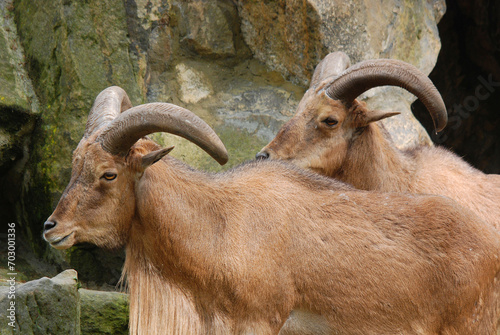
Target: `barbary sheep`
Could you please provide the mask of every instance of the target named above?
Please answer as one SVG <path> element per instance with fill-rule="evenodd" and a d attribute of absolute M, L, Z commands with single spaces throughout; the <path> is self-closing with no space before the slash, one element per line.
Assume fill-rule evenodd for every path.
<path fill-rule="evenodd" d="M 500 314 L 497 304 L 500 270 L 500 240 L 477 216 L 445 197 L 359 191 L 344 184 L 278 161 L 252 162 L 219 174 L 209 174 L 195 170 L 167 155 L 172 148 L 162 148 L 143 136 L 158 130 L 180 135 L 200 146 L 222 164 L 227 160 L 226 149 L 211 128 L 189 111 L 171 104 L 153 103 L 132 107 L 121 88 L 111 87 L 99 95 L 90 114 L 85 135 L 74 152 L 72 176 L 56 208 L 44 225 L 44 237 L 54 248 L 63 249 L 85 241 L 104 248 L 126 247 L 124 273 L 130 289 L 130 330 L 131 334 L 342 334 L 493 334 Z"/>
<path fill-rule="evenodd" d="M 437 131 L 443 130 L 447 121 L 446 108 L 439 93 L 427 76 L 411 65 L 400 61 L 383 59 L 365 61 L 349 67 L 349 57 L 341 52 L 336 52 L 328 55 L 316 68 L 310 87 L 299 103 L 296 113 L 280 130 L 274 139 L 255 156 L 259 159 L 278 159 L 290 161 L 299 166 L 348 183 L 359 189 L 369 190 L 434 194 L 448 196 L 476 213 L 486 222 L 500 229 L 500 175 L 487 175 L 472 167 L 458 156 L 443 148 L 422 145 L 408 150 L 399 150 L 392 141 L 390 136 L 377 121 L 398 114 L 393 112 L 374 111 L 367 109 L 366 104 L 355 99 L 361 94 L 372 87 L 391 85 L 403 87 L 421 99 L 431 114 Z"/>

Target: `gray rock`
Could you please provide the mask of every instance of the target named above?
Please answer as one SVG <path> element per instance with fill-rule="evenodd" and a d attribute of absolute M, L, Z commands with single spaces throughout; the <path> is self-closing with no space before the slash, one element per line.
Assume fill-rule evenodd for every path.
<path fill-rule="evenodd" d="M 291 114 L 289 111 L 293 110 L 298 102 L 292 96 L 291 92 L 278 87 L 268 86 L 262 86 L 257 88 L 249 88 L 245 91 L 239 94 L 235 92 L 225 93 L 219 93 L 219 100 L 223 102 L 223 106 L 218 107 L 218 113 L 220 117 L 226 125 L 239 129 L 245 130 L 250 135 L 254 135 L 269 142 L 276 134 L 283 124 L 287 121 Z"/>
<path fill-rule="evenodd" d="M 209 56 L 221 58 L 235 55 L 236 51 L 234 45 L 232 28 L 229 23 L 223 11 L 219 6 L 217 1 L 206 1 L 197 0 L 184 3 L 180 2 L 181 7 L 185 18 L 185 25 L 183 35 L 180 42 L 198 54 L 205 56 Z"/>
<path fill-rule="evenodd" d="M 18 41 L 15 40 L 15 27 L 9 19 L 9 14 L 8 10 L 5 6 L 7 2 L 3 2 L 3 4 L 0 8 L 0 34 L 0 105 L 9 106 L 16 106 L 16 108 L 26 110 L 30 108 L 26 94 L 21 80 L 21 76 L 17 72 L 20 66 L 15 62 L 18 61 L 22 62 L 17 51 L 19 47 Z"/>
<path fill-rule="evenodd" d="M 353 64 L 365 59 L 380 58 L 396 58 L 413 64 L 428 74 L 434 67 L 440 47 L 440 43 L 437 25 L 444 12 L 445 4 L 443 0 L 420 2 L 403 2 L 395 0 L 372 1 L 352 0 L 310 0 L 281 6 L 274 2 L 252 1 L 237 1 L 238 8 L 242 23 L 242 29 L 245 40 L 257 58 L 273 69 L 277 70 L 293 80 L 307 84 L 314 68 L 327 53 L 335 51 L 343 51 L 349 55 Z"/>
<path fill-rule="evenodd" d="M 179 93 L 179 97 L 181 101 L 187 104 L 193 103 L 197 103 L 201 100 L 206 98 L 213 94 L 213 90 L 210 84 L 203 73 L 182 63 L 178 63 L 176 67 L 177 75 L 177 80 L 179 84 L 180 88 Z"/>
<path fill-rule="evenodd" d="M 46 277 L 14 286 L 0 287 L 0 327 L 0 334 L 20 334 L 27 335 L 31 334 L 44 335 L 54 334 L 75 335 L 80 334 L 80 300 L 78 292 L 77 275 L 76 270 L 67 270 L 50 279 Z M 10 307 L 14 305 L 15 311 Z"/>

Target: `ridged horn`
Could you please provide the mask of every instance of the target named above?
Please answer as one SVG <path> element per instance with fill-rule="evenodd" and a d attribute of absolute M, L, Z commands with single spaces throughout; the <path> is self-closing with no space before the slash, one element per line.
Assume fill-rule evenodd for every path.
<path fill-rule="evenodd" d="M 327 95 L 331 98 L 336 100 L 340 100 L 346 103 L 350 103 L 361 94 L 370 89 L 375 87 L 388 85 L 401 87 L 407 90 L 416 96 L 423 102 L 430 114 L 433 120 L 436 132 L 440 131 L 446 126 L 448 117 L 445 105 L 440 94 L 428 77 L 412 65 L 399 60 L 387 59 L 378 59 L 364 61 L 350 67 L 337 78 L 331 82 L 325 90 Z"/>
<path fill-rule="evenodd" d="M 222 165 L 226 163 L 228 159 L 228 154 L 222 142 L 210 126 L 192 112 L 179 106 L 167 103 L 149 103 L 130 108 L 114 119 L 97 139 L 105 150 L 111 154 L 125 156 L 134 143 L 142 137 L 155 132 L 165 132 L 180 136 L 192 142 L 200 147 Z"/>
<path fill-rule="evenodd" d="M 86 138 L 98 129 L 114 120 L 122 112 L 132 107 L 131 102 L 126 92 L 121 88 L 117 86 L 113 86 L 107 88 L 100 93 L 95 100 L 88 117 L 85 130 L 84 137 Z"/>
<path fill-rule="evenodd" d="M 350 60 L 348 55 L 343 52 L 338 51 L 329 54 L 317 65 L 314 72 L 311 80 L 310 87 L 313 88 L 317 87 L 324 79 L 331 77 L 337 77 L 343 72 L 350 66 Z"/>

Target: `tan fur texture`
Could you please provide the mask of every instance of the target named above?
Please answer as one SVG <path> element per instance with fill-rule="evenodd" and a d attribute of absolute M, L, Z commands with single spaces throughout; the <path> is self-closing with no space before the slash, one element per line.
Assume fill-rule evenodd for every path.
<path fill-rule="evenodd" d="M 472 167 L 456 155 L 443 148 L 423 146 L 405 151 L 400 150 L 393 144 L 389 134 L 376 121 L 384 117 L 394 116 L 394 113 L 377 112 L 368 110 L 365 104 L 356 101 L 347 106 L 342 102 L 328 98 L 323 89 L 328 80 L 323 85 L 308 90 L 299 104 L 296 114 L 289 122 L 284 125 L 277 135 L 261 152 L 269 158 L 289 161 L 299 166 L 348 183 L 359 189 L 389 192 L 407 192 L 421 194 L 433 194 L 447 196 L 472 210 L 487 223 L 500 230 L 500 175 L 487 175 Z M 339 122 L 331 128 L 324 123 L 328 117 Z"/>
<path fill-rule="evenodd" d="M 77 243 L 88 242 L 103 247 L 126 247 L 125 275 L 131 295 L 130 333 L 135 334 L 279 334 L 298 334 L 310 322 L 318 331 L 331 334 L 494 334 L 500 310 L 495 299 L 500 289 L 500 242 L 497 235 L 474 214 L 445 197 L 359 191 L 344 184 L 277 161 L 250 163 L 221 174 L 203 174 L 167 156 L 147 168 L 141 158 L 160 148 L 150 140 L 140 139 L 125 158 L 112 156 L 91 138 L 83 140 L 75 151 L 72 179 L 50 219 L 55 225 L 43 235 L 56 248 L 67 248 Z M 109 180 L 102 178 L 109 172 L 116 173 L 116 178 Z"/>

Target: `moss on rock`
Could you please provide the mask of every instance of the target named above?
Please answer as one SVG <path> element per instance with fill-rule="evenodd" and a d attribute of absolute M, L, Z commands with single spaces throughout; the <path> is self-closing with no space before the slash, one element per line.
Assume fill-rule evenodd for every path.
<path fill-rule="evenodd" d="M 81 335 L 124 335 L 128 334 L 129 302 L 128 295 L 116 292 L 108 292 L 80 289 L 81 313 Z"/>
<path fill-rule="evenodd" d="M 118 85 L 126 89 L 132 101 L 136 104 L 143 101 L 141 90 L 138 86 L 129 54 L 130 41 L 127 36 L 126 14 L 123 2 L 118 0 L 92 3 L 43 0 L 35 2 L 24 0 L 17 0 L 14 4 L 17 27 L 27 60 L 27 67 L 40 103 L 41 118 L 28 165 L 29 180 L 24 185 L 21 213 L 29 239 L 37 252 L 43 252 L 45 243 L 40 239 L 42 224 L 57 202 L 70 176 L 72 152 L 80 140 L 83 133 L 89 111 L 95 98 L 102 89 L 112 85 Z"/>

